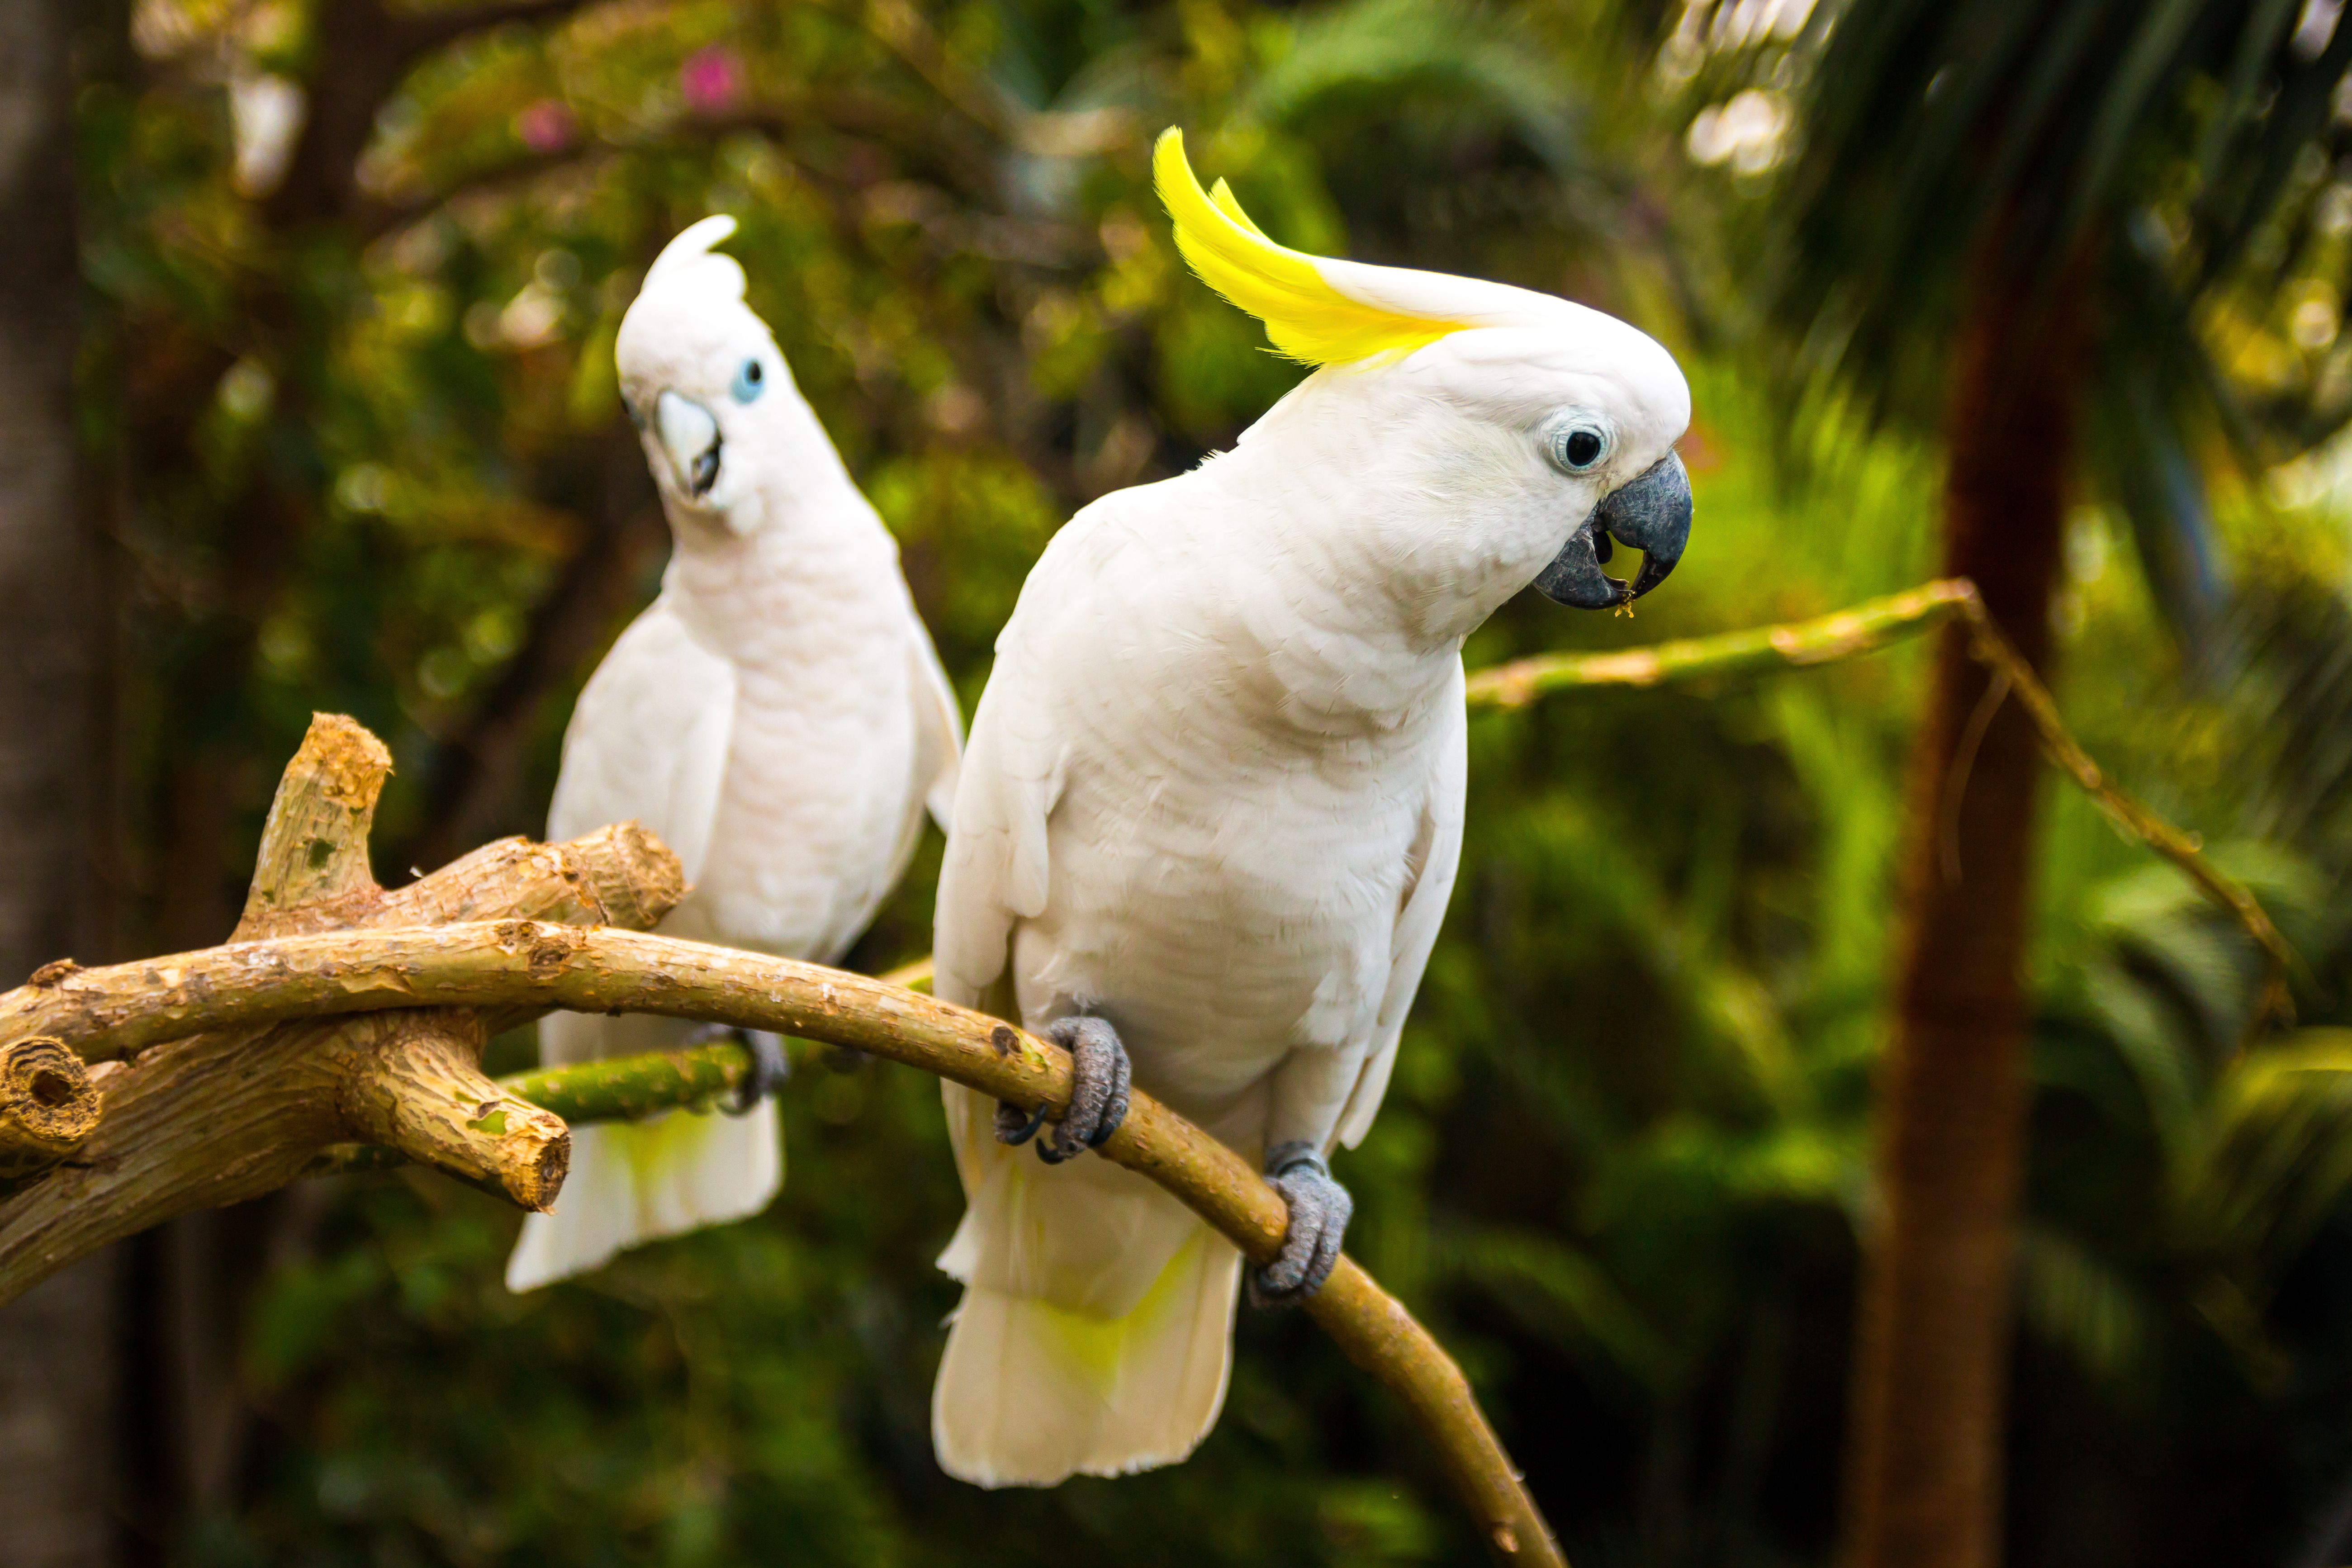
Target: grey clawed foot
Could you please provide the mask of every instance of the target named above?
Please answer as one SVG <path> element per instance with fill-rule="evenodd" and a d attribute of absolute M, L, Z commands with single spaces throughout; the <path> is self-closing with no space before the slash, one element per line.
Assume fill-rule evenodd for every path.
<path fill-rule="evenodd" d="M 734 1116 L 745 1115 L 790 1079 L 791 1066 L 782 1036 L 767 1031 L 746 1029 L 730 1029 L 723 1032 L 736 1037 L 747 1047 L 752 1057 L 752 1070 L 720 1109 Z"/>
<path fill-rule="evenodd" d="M 1087 1149 L 1099 1148 L 1121 1125 L 1129 1108 L 1131 1070 L 1127 1054 L 1111 1025 L 1099 1017 L 1076 1016 L 1056 1020 L 1040 1031 L 1045 1037 L 1069 1051 L 1073 1059 L 1073 1091 L 1062 1121 L 1038 1145 L 1039 1157 L 1050 1165 L 1066 1162 Z M 995 1111 L 995 1135 L 1000 1142 L 1016 1146 L 1034 1137 L 1046 1120 L 1046 1106 L 1032 1113 L 1001 1101 Z"/>
<path fill-rule="evenodd" d="M 1333 1177 L 1320 1152 L 1309 1142 L 1293 1142 L 1280 1144 L 1267 1153 L 1265 1169 L 1269 1181 L 1288 1205 L 1289 1219 L 1281 1252 L 1274 1263 L 1249 1272 L 1248 1289 L 1253 1304 L 1263 1309 L 1300 1305 L 1321 1289 L 1338 1260 L 1354 1204 L 1350 1194 Z"/>

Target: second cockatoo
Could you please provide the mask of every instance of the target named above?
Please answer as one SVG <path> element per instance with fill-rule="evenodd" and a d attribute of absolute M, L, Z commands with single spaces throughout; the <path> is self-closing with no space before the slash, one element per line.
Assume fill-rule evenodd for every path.
<path fill-rule="evenodd" d="M 1332 1268 L 1352 1204 L 1324 1160 L 1371 1127 L 1456 872 L 1466 781 L 1463 640 L 1524 587 L 1586 609 L 1622 605 L 1666 577 L 1688 540 L 1691 490 L 1675 448 L 1691 413 L 1686 381 L 1664 348 L 1627 323 L 1563 300 L 1492 282 L 1309 257 L 1266 239 L 1223 185 L 1202 192 L 1172 131 L 1157 146 L 1155 169 L 1182 255 L 1209 285 L 1263 321 L 1276 349 L 1319 367 L 1224 453 L 1184 475 L 1097 500 L 1051 541 L 1004 628 L 962 768 L 936 914 L 937 994 L 1021 1021 L 1073 1050 L 1077 1084 L 1034 1161 L 1018 1150 L 1038 1123 L 950 1084 L 947 1113 L 969 1207 L 940 1266 L 965 1285 L 934 1393 L 934 1444 L 949 1473 L 982 1485 L 1052 1485 L 1073 1474 L 1116 1475 L 1181 1460 L 1211 1429 L 1225 1393 L 1242 1258 L 1160 1187 L 1105 1160 L 1074 1158 L 1115 1130 L 1130 1080 L 1255 1159 L 1290 1205 L 1284 1253 L 1250 1283 L 1264 1302 L 1303 1300 Z M 1613 540 L 1645 552 L 1631 586 L 1602 573 Z"/>
<path fill-rule="evenodd" d="M 710 247 L 733 231 L 734 219 L 714 216 L 686 229 L 661 252 L 621 324 L 616 349 L 621 393 L 641 436 L 675 542 L 658 597 L 624 633 L 585 688 L 566 733 L 548 832 L 558 841 L 635 818 L 677 852 L 690 889 L 659 931 L 827 963 L 844 955 L 899 879 L 918 841 L 927 804 L 944 823 L 961 747 L 960 710 L 900 572 L 897 547 L 797 388 L 769 329 L 746 305 L 742 268 Z M 575 1127 L 570 1173 L 551 1213 L 529 1216 L 507 1271 L 518 1291 L 596 1268 L 625 1247 L 757 1213 L 780 1188 L 782 1153 L 773 1103 L 760 1096 L 733 1112 L 674 1112 L 651 1122 Z M 541 1025 L 544 1059 L 563 1063 L 678 1046 L 694 1027 L 674 1019 L 556 1014 Z M 780 1043 L 756 1039 L 764 1082 L 781 1071 Z"/>

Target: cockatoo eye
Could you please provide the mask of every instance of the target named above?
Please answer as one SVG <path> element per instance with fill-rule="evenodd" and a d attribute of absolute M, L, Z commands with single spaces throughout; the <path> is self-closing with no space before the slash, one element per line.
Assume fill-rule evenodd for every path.
<path fill-rule="evenodd" d="M 1598 426 L 1583 421 L 1563 426 L 1554 436 L 1552 445 L 1553 457 L 1560 468 L 1571 473 L 1590 471 L 1606 454 L 1610 446 L 1607 432 Z"/>
<path fill-rule="evenodd" d="M 765 376 L 762 363 L 756 357 L 745 360 L 735 374 L 730 391 L 735 401 L 741 405 L 748 405 L 759 397 L 764 390 Z"/>

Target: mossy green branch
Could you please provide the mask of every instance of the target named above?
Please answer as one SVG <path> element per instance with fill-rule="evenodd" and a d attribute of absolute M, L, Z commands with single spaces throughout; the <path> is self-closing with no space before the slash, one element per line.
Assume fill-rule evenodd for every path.
<path fill-rule="evenodd" d="M 1531 657 L 1475 672 L 1467 679 L 1466 697 L 1471 708 L 1519 708 L 1552 692 L 1610 686 L 1645 688 L 1687 679 L 1723 678 L 1833 662 L 1880 648 L 1934 626 L 1975 601 L 1975 588 L 1964 579 L 1940 580 L 1813 619 L 1596 654 L 1549 654 Z"/>
<path fill-rule="evenodd" d="M 1958 578 L 1940 580 L 1816 618 L 1605 653 L 1538 655 L 1475 672 L 1465 691 L 1472 709 L 1516 710 L 1553 692 L 1612 686 L 1646 688 L 1681 680 L 1721 679 L 1826 664 L 1882 648 L 1957 616 L 1967 624 L 1971 656 L 1995 672 L 1996 702 L 2013 697 L 2025 708 L 2037 731 L 2044 754 L 2128 837 L 2179 867 L 2213 903 L 2238 921 L 2263 952 L 2266 973 L 2245 1037 L 2249 1043 L 2273 1023 L 2291 1023 L 2294 952 L 2251 890 L 2211 864 L 2196 837 L 2179 829 L 2113 784 L 2066 728 L 2049 690 L 1988 615 L 1972 582 Z"/>
<path fill-rule="evenodd" d="M 708 1105 L 732 1094 L 748 1079 L 752 1062 L 749 1050 L 733 1041 L 719 1041 L 682 1048 L 675 1052 L 656 1052 L 557 1068 L 542 1068 L 498 1079 L 499 1087 L 573 1123 L 639 1120 L 673 1108 Z"/>

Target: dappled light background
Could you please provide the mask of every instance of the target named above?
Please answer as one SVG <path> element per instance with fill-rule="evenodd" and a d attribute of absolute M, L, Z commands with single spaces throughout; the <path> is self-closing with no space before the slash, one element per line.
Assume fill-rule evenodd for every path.
<path fill-rule="evenodd" d="M 1299 374 L 1181 267 L 1147 178 L 1149 137 L 1171 122 L 1274 237 L 1304 249 L 1506 279 L 1614 310 L 1670 343 L 1691 373 L 1696 534 L 1681 570 L 1629 620 L 1516 602 L 1469 644 L 1472 668 L 1549 647 L 1607 647 L 1819 614 L 1931 575 L 1938 463 L 1926 428 L 1801 371 L 1758 329 L 1752 295 L 1811 7 L 1798 0 L 622 0 L 536 6 L 414 49 L 341 0 L 137 0 L 79 102 L 91 329 L 81 404 L 111 541 L 121 794 L 110 870 L 124 951 L 172 951 L 226 934 L 275 775 L 315 708 L 352 713 L 393 745 L 377 872 L 393 884 L 499 833 L 538 832 L 578 683 L 657 583 L 667 537 L 613 382 L 614 331 L 658 246 L 718 210 L 799 383 L 886 520 L 968 711 L 1028 565 L 1074 509 L 1227 447 Z M 1814 1564 L 1829 1558 L 1906 746 L 1923 666 L 1907 648 L 1719 686 L 1573 694 L 1475 720 L 1464 869 L 1380 1126 L 1335 1168 L 1360 1197 L 1350 1248 L 1459 1354 L 1578 1564 Z M 150 1415 L 126 1518 L 152 1560 L 199 1566 L 1015 1563 L 1053 1556 L 1134 1564 L 1475 1563 L 1481 1552 L 1406 1419 L 1300 1317 L 1246 1313 L 1226 1417 L 1192 1463 L 1139 1479 L 989 1495 L 945 1480 L 929 1457 L 927 1400 L 954 1289 L 930 1268 L 961 1205 L 931 1079 L 850 1054 L 811 1051 L 786 1092 L 788 1186 L 760 1220 L 642 1250 L 592 1279 L 514 1299 L 499 1281 L 516 1216 L 478 1194 L 415 1173 L 323 1182 L 141 1243 L 131 1394 Z M 2252 1058 L 2233 1054 L 2260 970 L 2239 932 L 2073 794 L 2053 795 L 2039 896 L 2033 1131 L 2009 1509 L 2019 1564 L 2288 1563 L 2352 1500 L 2352 1039 L 2343 877 L 2352 867 L 2352 459 L 2284 440 L 2257 462 L 2204 451 L 2235 605 L 2204 663 L 2182 658 L 2123 515 L 2087 493 L 2068 525 L 2057 693 L 2090 752 L 2260 891 L 2305 957 L 2303 1033 Z M 2346 379 L 2334 291 L 2292 276 L 2224 298 L 2206 324 L 2232 374 L 2284 399 Z M 937 837 L 852 964 L 875 972 L 927 952 Z M 2318 167 L 2315 202 L 2315 278 L 2352 235 L 2352 187 Z M 301 128 L 358 109 L 340 170 Z"/>

